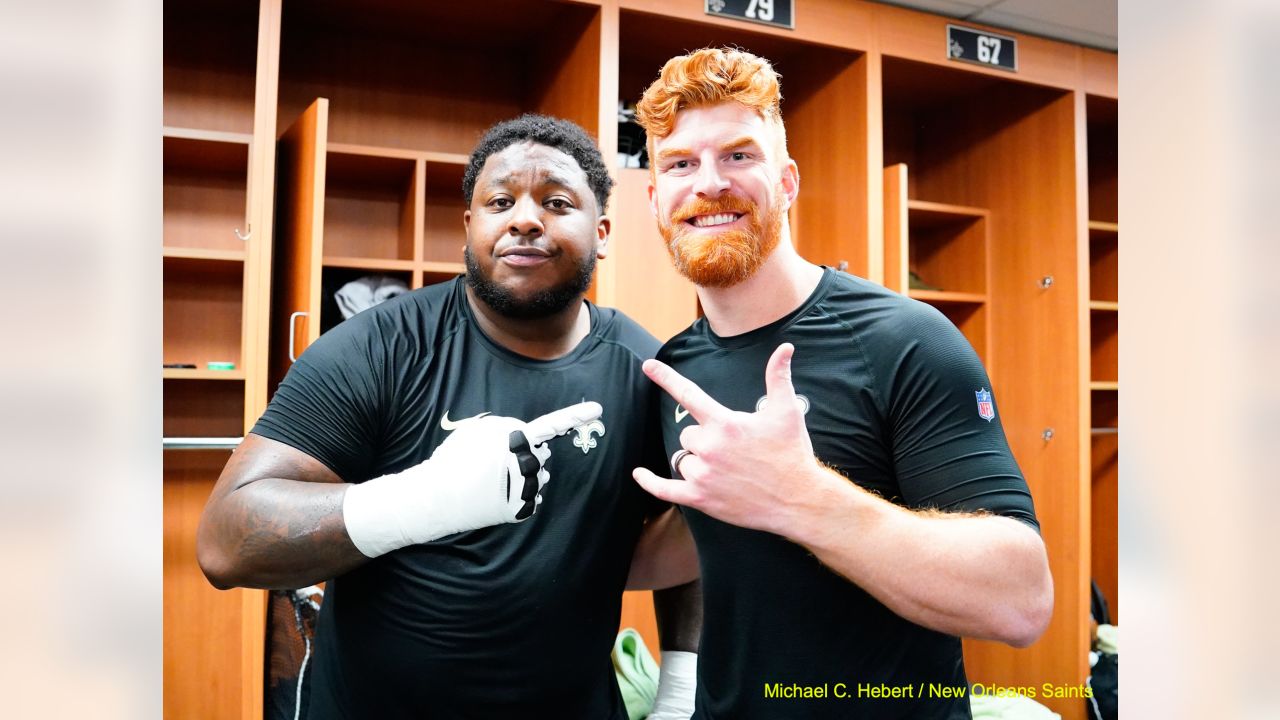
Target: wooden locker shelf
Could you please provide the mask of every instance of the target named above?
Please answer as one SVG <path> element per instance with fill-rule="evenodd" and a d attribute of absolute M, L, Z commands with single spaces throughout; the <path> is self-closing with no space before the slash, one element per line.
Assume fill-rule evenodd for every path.
<path fill-rule="evenodd" d="M 1119 252 L 1118 232 L 1100 231 L 1090 228 L 1089 239 L 1090 296 L 1091 301 L 1118 302 Z"/>
<path fill-rule="evenodd" d="M 168 437 L 226 437 L 241 436 L 244 432 L 243 419 L 244 389 L 242 380 L 183 377 L 172 378 L 166 377 L 163 381 L 163 436 Z"/>
<path fill-rule="evenodd" d="M 244 262 L 232 259 L 213 259 L 180 255 L 168 255 L 163 260 L 164 363 L 190 363 L 202 367 L 209 361 L 230 361 L 241 367 Z"/>
<path fill-rule="evenodd" d="M 200 261 L 236 263 L 243 263 L 246 259 L 246 253 L 242 250 L 216 250 L 196 248 L 176 247 L 164 247 L 161 255 L 166 258 Z"/>
<path fill-rule="evenodd" d="M 989 216 L 989 211 L 985 209 L 916 199 L 908 199 L 907 206 L 913 220 L 912 225 L 924 228 L 929 228 L 945 225 L 965 222 L 980 219 L 984 219 Z"/>
<path fill-rule="evenodd" d="M 884 278 L 887 287 L 934 306 L 959 329 L 985 363 L 989 363 L 988 275 L 990 244 L 988 228 L 989 211 L 983 208 L 909 198 L 910 170 L 905 163 L 897 163 L 884 169 L 885 219 Z M 936 285 L 939 289 L 912 288 L 911 272 L 923 282 Z"/>
<path fill-rule="evenodd" d="M 200 380 L 223 381 L 244 381 L 245 373 L 241 367 L 233 370 L 212 370 L 200 368 L 191 369 L 185 368 L 162 368 L 162 377 L 166 380 Z"/>
<path fill-rule="evenodd" d="M 909 289 L 907 293 L 908 297 L 933 304 L 983 304 L 987 302 L 986 294 L 913 289 Z"/>
<path fill-rule="evenodd" d="M 1118 312 L 1113 310 L 1095 310 L 1091 309 L 1090 313 L 1091 379 L 1097 381 L 1118 381 L 1119 325 Z"/>
<path fill-rule="evenodd" d="M 322 259 L 324 267 L 356 269 L 375 271 L 386 271 L 390 272 L 411 271 L 417 269 L 420 264 L 410 260 L 402 260 L 356 257 L 326 256 Z"/>
<path fill-rule="evenodd" d="M 235 133 L 165 128 L 163 138 L 163 243 L 166 248 L 200 249 L 244 252 L 245 243 L 235 233 L 244 229 L 247 203 L 246 183 L 248 172 L 250 147 L 249 136 Z"/>
<path fill-rule="evenodd" d="M 200 143 L 214 143 L 226 145 L 249 145 L 253 139 L 251 133 L 223 131 L 171 126 L 162 126 L 162 137 L 167 138 L 192 141 L 193 144 L 187 147 L 198 148 Z"/>
<path fill-rule="evenodd" d="M 363 146 L 334 146 L 328 146 L 325 176 L 324 220 L 324 247 L 326 256 L 357 258 L 384 261 L 414 261 L 416 201 L 418 190 L 417 159 L 413 154 Z"/>

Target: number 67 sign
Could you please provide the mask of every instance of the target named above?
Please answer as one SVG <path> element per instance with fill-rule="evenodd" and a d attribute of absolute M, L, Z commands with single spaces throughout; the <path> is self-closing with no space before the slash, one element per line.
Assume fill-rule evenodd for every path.
<path fill-rule="evenodd" d="M 984 66 L 1017 72 L 1017 42 L 1015 38 L 953 25 L 947 25 L 947 57 L 952 60 L 971 63 Z"/>
<path fill-rule="evenodd" d="M 794 30 L 793 0 L 705 0 L 705 10 L 707 14 L 764 24 Z"/>

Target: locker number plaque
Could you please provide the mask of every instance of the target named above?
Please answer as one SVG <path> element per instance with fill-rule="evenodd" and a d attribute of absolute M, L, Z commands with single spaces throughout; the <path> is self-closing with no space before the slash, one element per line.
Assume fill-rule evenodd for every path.
<path fill-rule="evenodd" d="M 972 63 L 983 66 L 1017 72 L 1016 38 L 953 25 L 947 25 L 947 55 L 950 60 Z"/>
<path fill-rule="evenodd" d="M 793 0 L 705 0 L 705 12 L 710 15 L 754 22 L 787 29 L 794 29 Z"/>

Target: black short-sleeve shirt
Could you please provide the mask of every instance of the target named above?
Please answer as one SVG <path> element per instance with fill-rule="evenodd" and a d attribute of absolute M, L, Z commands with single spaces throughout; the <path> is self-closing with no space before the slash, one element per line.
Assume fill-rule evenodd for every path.
<path fill-rule="evenodd" d="M 480 332 L 466 299 L 464 281 L 458 280 L 407 294 L 359 314 L 322 336 L 293 366 L 252 432 L 290 445 L 320 460 L 347 482 L 357 483 L 414 466 L 429 457 L 456 421 L 485 413 L 527 420 L 574 403 L 592 399 L 604 407 L 601 419 L 551 441 L 550 479 L 537 514 L 527 521 L 461 533 L 387 554 L 329 582 L 317 628 L 310 718 L 508 718 L 513 717 L 626 718 L 610 660 L 630 558 L 645 515 L 654 511 L 656 501 L 630 479 L 634 466 L 664 464 L 653 419 L 657 392 L 640 370 L 640 362 L 656 353 L 658 341 L 619 312 L 590 306 L 591 333 L 567 356 L 551 361 L 532 360 L 505 349 Z"/>
<path fill-rule="evenodd" d="M 955 327 L 934 308 L 828 268 L 811 296 L 790 315 L 757 330 L 733 337 L 717 337 L 702 319 L 664 345 L 658 356 L 730 409 L 753 412 L 765 395 L 764 372 L 767 360 L 780 343 L 793 342 L 792 378 L 797 393 L 807 401 L 806 423 L 817 457 L 857 484 L 905 507 L 987 511 L 1019 519 L 1038 529 L 1029 491 L 1005 439 L 989 380 L 976 354 Z M 784 718 L 968 718 L 968 699 L 858 699 L 858 684 L 918 688 L 930 682 L 956 687 L 965 685 L 960 639 L 921 627 L 901 618 L 856 585 L 825 567 L 806 549 L 776 535 L 732 526 L 686 507 L 685 514 L 698 545 L 705 606 L 696 719 L 739 720 Z M 667 455 L 679 449 L 679 430 L 697 422 L 665 394 L 659 407 Z M 827 698 L 787 699 L 784 692 L 793 687 L 826 687 Z"/>

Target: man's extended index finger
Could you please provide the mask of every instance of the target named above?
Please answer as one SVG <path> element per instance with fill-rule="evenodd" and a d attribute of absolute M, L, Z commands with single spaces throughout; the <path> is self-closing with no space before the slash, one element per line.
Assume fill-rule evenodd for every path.
<path fill-rule="evenodd" d="M 660 361 L 651 359 L 645 361 L 642 367 L 647 376 L 666 391 L 674 400 L 698 420 L 699 424 L 705 425 L 727 414 L 728 410 L 694 383 Z"/>
<path fill-rule="evenodd" d="M 536 445 L 568 432 L 575 427 L 599 418 L 602 413 L 602 406 L 596 402 L 583 402 L 547 414 L 526 423 L 524 431 L 530 443 Z"/>

